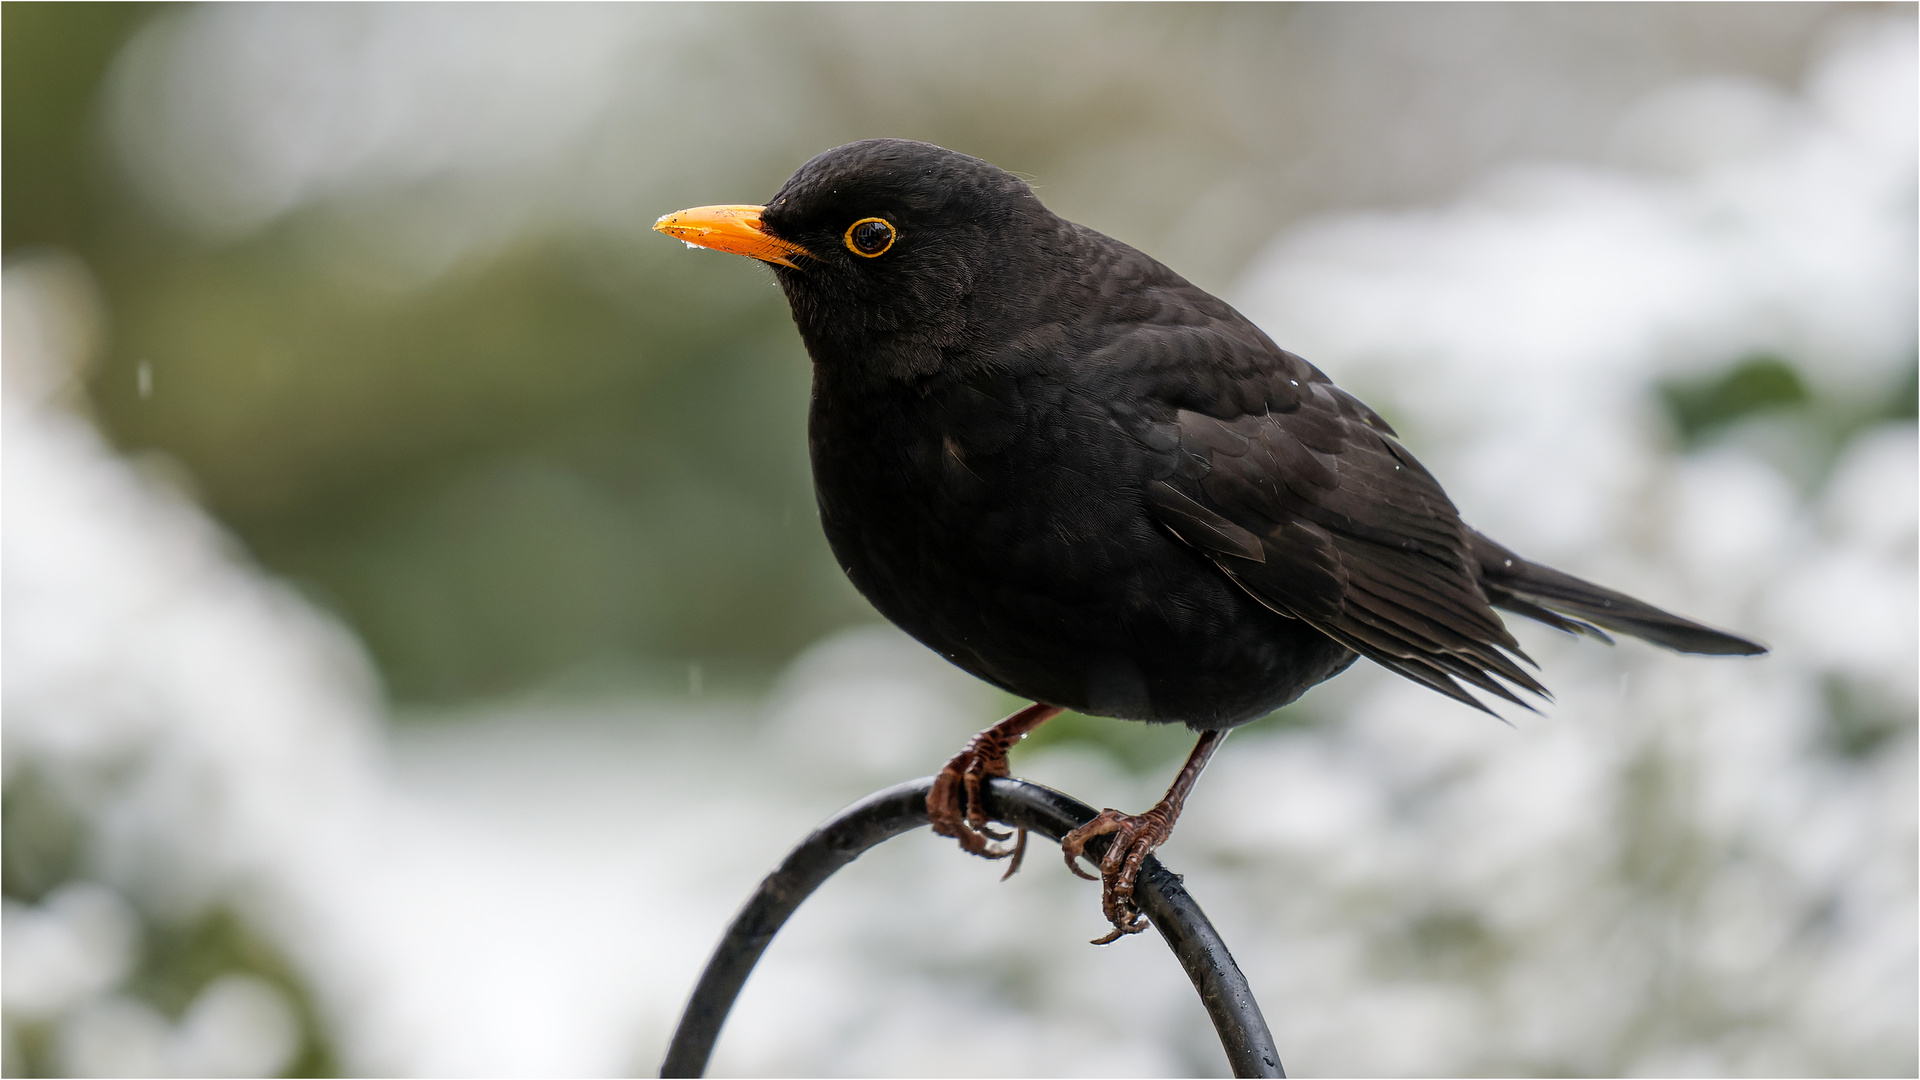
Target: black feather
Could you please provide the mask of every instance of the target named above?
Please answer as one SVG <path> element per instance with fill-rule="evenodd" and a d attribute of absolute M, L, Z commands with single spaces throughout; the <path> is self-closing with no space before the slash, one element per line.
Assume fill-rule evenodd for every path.
<path fill-rule="evenodd" d="M 1491 711 L 1473 692 L 1529 708 L 1520 694 L 1548 695 L 1494 607 L 1576 633 L 1604 627 L 1691 652 L 1755 653 L 1760 647 L 1514 556 L 1466 527 L 1439 484 L 1374 412 L 1222 302 L 1137 250 L 1050 213 L 1025 182 L 985 162 L 920 143 L 871 139 L 824 153 L 798 170 L 760 215 L 764 231 L 805 253 L 775 270 L 815 367 L 809 437 L 822 521 L 835 556 L 880 612 L 960 666 L 1018 695 L 1090 712 L 1218 729 L 1245 722 L 1291 700 L 1361 655 L 1470 707 Z M 898 240 L 875 258 L 848 249 L 842 238 L 852 223 L 873 216 L 892 224 Z"/>

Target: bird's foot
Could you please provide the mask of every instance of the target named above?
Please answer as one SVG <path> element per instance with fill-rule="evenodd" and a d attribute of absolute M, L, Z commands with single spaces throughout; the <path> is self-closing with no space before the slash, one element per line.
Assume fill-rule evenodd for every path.
<path fill-rule="evenodd" d="M 1026 849 L 1027 833 L 1023 827 L 1012 833 L 993 828 L 985 812 L 982 789 L 987 778 L 1010 775 L 1007 751 L 1030 731 L 1062 710 L 1056 707 L 1037 704 L 1021 710 L 975 736 L 939 773 L 927 797 L 928 818 L 935 834 L 956 838 L 966 852 L 990 859 L 1012 858 L 1003 880 L 1019 869 Z"/>
<path fill-rule="evenodd" d="M 1102 910 L 1115 929 L 1091 943 L 1101 946 L 1146 929 L 1148 923 L 1134 899 L 1136 880 L 1144 859 L 1169 838 L 1177 812 L 1164 800 L 1139 816 L 1108 809 L 1062 838 L 1061 844 L 1068 868 L 1083 879 L 1103 881 Z M 1113 834 L 1100 865 L 1100 877 L 1084 872 L 1077 863 L 1088 842 L 1097 836 Z"/>
<path fill-rule="evenodd" d="M 1021 830 L 1013 848 L 1002 845 L 1014 835 L 992 827 L 984 813 L 981 788 L 986 778 L 1010 775 L 1005 750 L 981 746 L 982 738 L 977 735 L 960 754 L 948 762 L 937 777 L 927 799 L 929 821 L 935 834 L 956 838 L 964 851 L 990 859 L 1005 858 L 1023 853 L 1025 831 Z"/>

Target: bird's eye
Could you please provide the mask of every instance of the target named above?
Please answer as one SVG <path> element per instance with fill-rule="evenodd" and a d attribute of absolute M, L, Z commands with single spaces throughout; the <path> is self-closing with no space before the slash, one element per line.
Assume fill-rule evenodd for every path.
<path fill-rule="evenodd" d="M 849 227 L 844 237 L 846 246 L 857 255 L 868 258 L 877 257 L 890 249 L 896 238 L 896 231 L 890 223 L 881 218 L 869 217 L 857 221 Z"/>

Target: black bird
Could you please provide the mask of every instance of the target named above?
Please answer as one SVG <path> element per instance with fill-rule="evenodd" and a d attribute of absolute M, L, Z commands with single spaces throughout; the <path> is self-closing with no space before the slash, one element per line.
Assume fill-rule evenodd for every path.
<path fill-rule="evenodd" d="M 1164 800 L 1140 816 L 1109 810 L 1062 841 L 1070 869 L 1091 837 L 1117 833 L 1101 864 L 1108 941 L 1145 927 L 1131 894 L 1140 861 L 1165 840 L 1196 777 L 1226 732 L 1288 703 L 1362 656 L 1469 706 L 1490 711 L 1468 688 L 1529 708 L 1514 691 L 1548 695 L 1494 608 L 1606 640 L 1602 627 L 1687 653 L 1753 655 L 1765 648 L 1522 558 L 1465 525 L 1444 492 L 1377 414 L 1221 301 L 1132 247 L 1050 213 L 1025 182 L 985 161 L 924 143 L 876 138 L 826 151 L 800 167 L 766 206 L 708 206 L 663 216 L 654 228 L 691 244 L 751 256 L 771 265 L 815 367 L 808 437 L 821 519 L 833 552 L 852 582 L 887 618 L 961 668 L 1034 704 L 975 737 L 943 770 L 928 803 L 933 827 L 972 853 L 998 858 L 1022 852 L 984 818 L 978 788 L 984 776 L 1006 775 L 1009 746 L 1063 709 L 1148 722 L 1183 722 L 1201 737 Z"/>

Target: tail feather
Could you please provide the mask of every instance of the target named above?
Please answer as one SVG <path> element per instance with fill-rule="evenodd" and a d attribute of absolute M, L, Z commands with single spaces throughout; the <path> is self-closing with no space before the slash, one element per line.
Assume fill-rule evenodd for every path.
<path fill-rule="evenodd" d="M 1768 652 L 1764 645 L 1679 617 L 1626 595 L 1524 559 L 1478 533 L 1472 533 L 1473 554 L 1480 566 L 1482 588 L 1493 605 L 1564 630 L 1606 637 L 1597 627 L 1633 636 L 1679 652 L 1714 655 L 1754 655 Z"/>
<path fill-rule="evenodd" d="M 1614 644 L 1613 638 L 1600 628 L 1580 619 L 1561 614 L 1522 599 L 1513 593 L 1482 584 L 1491 602 L 1501 609 L 1522 615 L 1572 635 L 1592 637 L 1608 645 Z"/>

